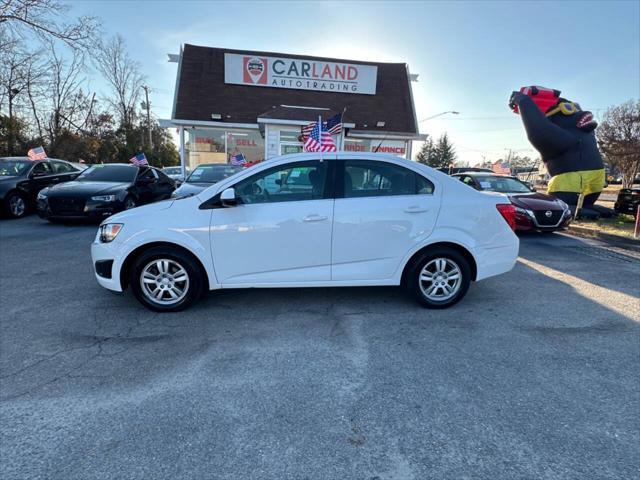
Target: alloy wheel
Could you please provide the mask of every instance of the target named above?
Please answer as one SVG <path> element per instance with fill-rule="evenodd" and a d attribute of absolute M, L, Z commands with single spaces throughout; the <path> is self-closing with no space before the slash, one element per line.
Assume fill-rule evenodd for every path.
<path fill-rule="evenodd" d="M 177 303 L 184 299 L 188 292 L 189 288 L 189 275 L 183 266 L 173 259 L 161 258 L 150 262 L 145 266 L 140 275 L 140 283 L 143 294 L 152 302 L 163 305 L 172 305 Z"/>
<path fill-rule="evenodd" d="M 20 217 L 24 214 L 26 209 L 26 205 L 24 199 L 18 195 L 13 195 L 10 199 L 9 203 L 9 207 L 12 215 L 16 217 Z"/>
<path fill-rule="evenodd" d="M 420 272 L 419 277 L 419 285 L 423 295 L 429 300 L 437 302 L 447 301 L 456 295 L 460 289 L 462 282 L 462 274 L 460 268 L 456 262 L 449 258 L 441 257 L 433 259 L 426 264 Z"/>

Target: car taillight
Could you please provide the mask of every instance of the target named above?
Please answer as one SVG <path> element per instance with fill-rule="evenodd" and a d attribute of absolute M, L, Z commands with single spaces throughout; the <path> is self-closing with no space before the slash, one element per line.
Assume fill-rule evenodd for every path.
<path fill-rule="evenodd" d="M 497 209 L 511 228 L 514 232 L 516 228 L 516 208 L 511 204 L 497 204 L 496 207 Z"/>

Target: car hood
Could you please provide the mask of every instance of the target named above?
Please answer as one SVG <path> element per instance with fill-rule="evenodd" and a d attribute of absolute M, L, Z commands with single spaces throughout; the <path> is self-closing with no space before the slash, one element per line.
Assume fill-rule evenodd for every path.
<path fill-rule="evenodd" d="M 169 199 L 122 211 L 105 219 L 102 223 L 110 223 L 123 222 L 123 223 L 132 218 L 143 218 L 148 219 L 150 214 L 170 208 L 174 203 L 175 199 Z"/>
<path fill-rule="evenodd" d="M 188 182 L 190 183 L 184 183 L 173 193 L 173 197 L 181 197 L 186 196 L 195 195 L 201 192 L 213 184 L 207 183 L 194 183 Z"/>
<path fill-rule="evenodd" d="M 47 190 L 47 194 L 50 196 L 61 195 L 59 196 L 68 195 L 86 196 L 108 194 L 115 194 L 127 189 L 132 184 L 128 183 L 109 182 L 99 181 L 72 181 L 59 184 L 52 187 Z"/>
<path fill-rule="evenodd" d="M 532 210 L 562 210 L 565 208 L 556 197 L 540 193 L 525 193 L 517 194 L 508 194 L 512 204 L 519 207 Z"/>

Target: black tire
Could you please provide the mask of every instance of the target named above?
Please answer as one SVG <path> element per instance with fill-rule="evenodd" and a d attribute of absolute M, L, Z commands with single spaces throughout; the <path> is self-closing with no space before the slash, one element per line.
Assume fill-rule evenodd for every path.
<path fill-rule="evenodd" d="M 422 306 L 433 309 L 442 309 L 450 307 L 460 301 L 466 294 L 470 285 L 471 277 L 471 268 L 466 258 L 456 250 L 445 247 L 436 247 L 417 258 L 408 269 L 406 279 L 407 289 Z M 424 268 L 429 265 L 427 272 L 438 271 L 436 266 L 439 259 L 445 260 L 445 273 L 450 266 L 446 277 L 435 273 L 433 275 L 434 280 L 423 281 L 421 286 L 420 278 Z M 444 282 L 452 289 L 452 293 L 447 293 L 444 286 L 438 286 L 434 284 Z M 428 291 L 435 286 L 435 291 L 430 298 L 424 290 Z M 459 282 L 456 281 L 454 265 L 459 272 Z M 442 292 L 443 300 L 434 298 L 438 292 Z M 452 279 L 447 279 L 449 274 Z"/>
<path fill-rule="evenodd" d="M 171 312 L 184 310 L 196 302 L 203 293 L 206 283 L 206 276 L 196 259 L 191 255 L 179 249 L 168 246 L 151 247 L 136 258 L 130 273 L 129 284 L 134 295 L 138 301 L 151 310 L 161 312 Z M 167 285 L 159 285 L 162 280 L 154 281 L 149 278 L 157 273 L 157 279 L 163 274 L 163 270 L 168 270 L 168 274 L 171 275 L 177 272 L 175 265 L 180 267 L 186 272 L 187 282 L 176 281 L 183 275 L 172 277 L 176 280 L 167 280 Z M 175 293 L 174 287 L 183 288 L 185 293 L 178 301 L 174 301 L 171 297 L 172 292 Z M 167 261 L 168 269 L 157 268 L 157 261 Z M 160 300 L 151 299 L 152 289 L 159 294 Z M 145 271 L 148 278 L 144 288 L 142 277 Z"/>
<path fill-rule="evenodd" d="M 5 208 L 7 215 L 12 218 L 21 218 L 27 215 L 29 208 L 28 202 L 26 198 L 20 193 L 15 191 L 7 195 L 4 200 Z"/>
<path fill-rule="evenodd" d="M 124 200 L 123 203 L 124 210 L 128 210 L 136 207 L 137 206 L 137 202 L 135 198 L 131 195 L 127 195 Z"/>

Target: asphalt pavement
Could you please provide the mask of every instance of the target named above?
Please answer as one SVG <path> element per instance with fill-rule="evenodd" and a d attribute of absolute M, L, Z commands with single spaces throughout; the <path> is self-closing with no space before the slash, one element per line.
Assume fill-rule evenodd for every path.
<path fill-rule="evenodd" d="M 0 219 L 0 478 L 5 479 L 492 479 L 637 479 L 640 472 L 640 254 L 563 235 L 527 235 L 521 239 L 521 258 L 512 273 L 473 284 L 467 297 L 455 307 L 441 311 L 423 310 L 398 288 L 284 289 L 211 292 L 190 311 L 162 315 L 145 310 L 129 294 L 115 295 L 97 286 L 88 251 L 97 227 L 52 225 L 32 216 L 19 221 Z"/>

